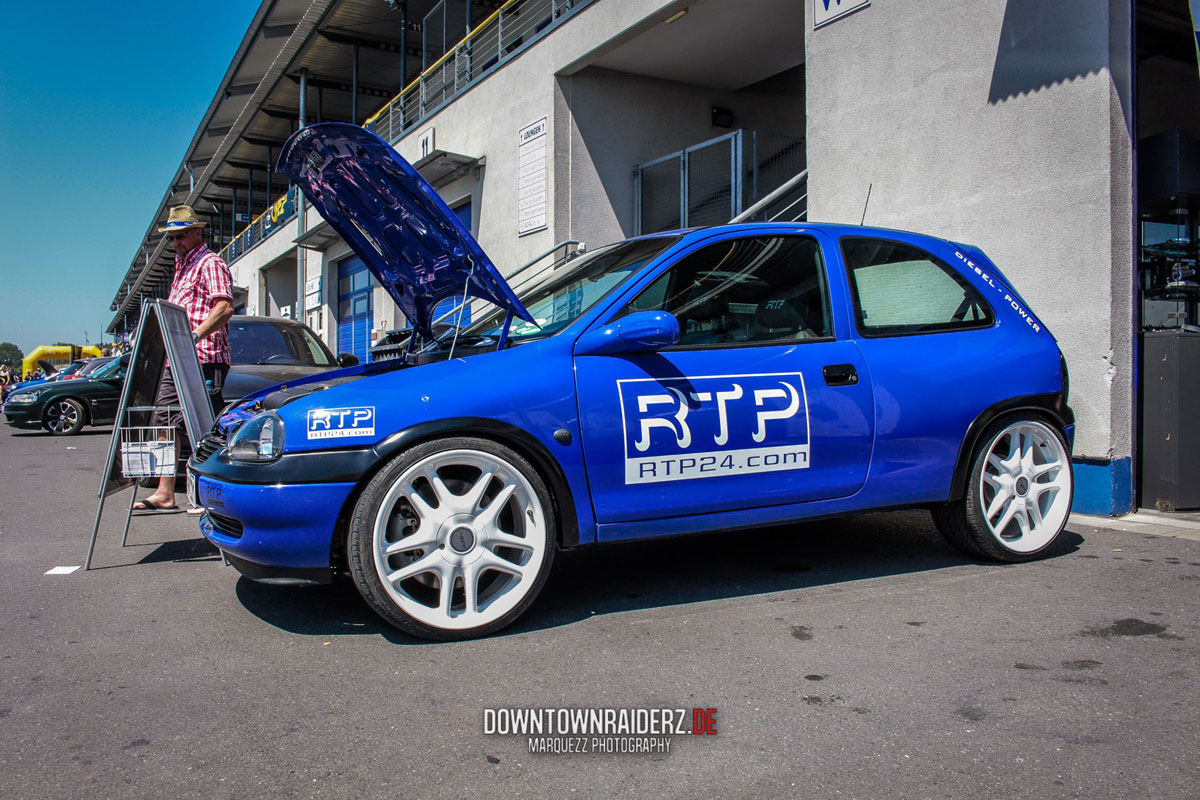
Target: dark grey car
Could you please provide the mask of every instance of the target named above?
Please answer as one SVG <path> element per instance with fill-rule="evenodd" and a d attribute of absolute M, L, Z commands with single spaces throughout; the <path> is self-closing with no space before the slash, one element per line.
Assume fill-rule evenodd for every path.
<path fill-rule="evenodd" d="M 303 323 L 287 319 L 238 315 L 229 320 L 229 333 L 232 365 L 222 392 L 224 400 L 228 403 L 267 386 L 286 382 L 328 370 L 358 364 L 357 357 L 347 354 L 335 357 L 327 346 Z"/>

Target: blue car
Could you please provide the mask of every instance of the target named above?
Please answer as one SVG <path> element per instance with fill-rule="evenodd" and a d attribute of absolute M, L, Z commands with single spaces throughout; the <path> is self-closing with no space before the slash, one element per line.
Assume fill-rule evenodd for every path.
<path fill-rule="evenodd" d="M 515 295 L 466 229 L 426 182 L 383 141 L 355 126 L 322 123 L 293 135 L 278 164 L 359 254 L 416 330 L 406 358 L 344 369 L 258 391 L 224 413 L 189 463 L 189 493 L 206 509 L 201 530 L 242 574 L 269 583 L 322 583 L 348 573 L 369 605 L 391 624 L 414 636 L 443 640 L 487 635 L 511 623 L 535 601 L 559 549 L 645 538 L 760 526 L 879 509 L 927 507 L 947 540 L 970 555 L 1018 563 L 1051 551 L 1067 520 L 1074 488 L 1070 454 L 1074 430 L 1065 362 L 1051 333 L 996 266 L 976 247 L 912 233 L 833 224 L 741 224 L 644 236 L 591 251 L 521 298 Z M 439 301 L 464 291 L 474 304 L 472 324 L 436 340 L 430 322 Z"/>

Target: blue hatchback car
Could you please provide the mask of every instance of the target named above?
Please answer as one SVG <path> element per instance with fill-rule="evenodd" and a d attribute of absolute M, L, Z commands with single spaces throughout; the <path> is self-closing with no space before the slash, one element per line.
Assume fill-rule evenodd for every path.
<path fill-rule="evenodd" d="M 225 413 L 189 463 L 189 492 L 204 509 L 202 531 L 246 577 L 273 583 L 321 583 L 347 572 L 375 612 L 414 636 L 442 639 L 487 635 L 514 621 L 536 599 L 559 548 L 723 529 L 742 529 L 867 510 L 926 507 L 949 542 L 971 555 L 1018 562 L 1046 553 L 1064 528 L 1073 497 L 1071 450 L 1074 428 L 1066 366 L 1054 338 L 997 267 L 975 247 L 911 233 L 832 224 L 741 224 L 644 236 L 594 250 L 519 299 L 434 190 L 381 139 L 355 126 L 323 123 L 294 134 L 278 164 L 360 255 L 424 341 L 404 359 L 349 368 L 256 392 Z M 465 292 L 476 303 L 471 326 L 434 341 L 430 317 L 440 301 Z"/>

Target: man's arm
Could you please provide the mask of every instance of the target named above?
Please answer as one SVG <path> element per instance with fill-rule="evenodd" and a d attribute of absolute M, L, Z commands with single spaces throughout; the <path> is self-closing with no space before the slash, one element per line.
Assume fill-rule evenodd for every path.
<path fill-rule="evenodd" d="M 222 298 L 216 301 L 212 310 L 202 323 L 195 329 L 194 333 L 197 340 L 205 338 L 208 334 L 224 325 L 234 314 L 234 308 L 230 300 Z"/>

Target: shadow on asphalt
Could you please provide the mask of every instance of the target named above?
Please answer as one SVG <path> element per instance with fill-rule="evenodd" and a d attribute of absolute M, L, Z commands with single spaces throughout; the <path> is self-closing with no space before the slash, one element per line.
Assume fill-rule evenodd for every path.
<path fill-rule="evenodd" d="M 41 430 L 31 431 L 15 432 L 9 434 L 15 438 L 30 438 L 34 437 L 57 438 L 68 440 L 72 437 L 55 437 L 47 431 Z M 73 435 L 73 437 L 103 436 L 112 436 L 111 428 L 100 429 L 94 428 L 92 429 L 85 429 Z"/>
<path fill-rule="evenodd" d="M 147 564 L 169 562 L 220 561 L 218 549 L 206 539 L 202 538 L 164 542 L 144 557 L 138 560 L 137 564 Z"/>
<path fill-rule="evenodd" d="M 549 580 L 532 607 L 515 624 L 494 636 L 514 636 L 569 625 L 593 616 L 806 589 L 868 579 L 940 570 L 972 564 L 1001 569 L 1021 567 L 971 559 L 950 548 L 936 533 L 927 512 L 911 511 L 873 514 L 762 529 L 609 545 L 557 554 Z M 236 587 L 238 599 L 248 611 L 279 629 L 306 635 L 376 634 L 396 644 L 438 644 L 410 638 L 383 622 L 370 610 L 349 580 L 322 587 L 284 587 L 264 585 L 241 578 Z M 1067 530 L 1049 558 L 1060 557 L 1077 551 L 1084 538 Z"/>

